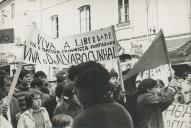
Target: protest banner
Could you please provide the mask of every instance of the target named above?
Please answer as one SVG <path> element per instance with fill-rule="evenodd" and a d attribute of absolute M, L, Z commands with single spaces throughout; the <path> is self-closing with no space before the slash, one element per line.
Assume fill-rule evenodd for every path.
<path fill-rule="evenodd" d="M 170 67 L 169 68 L 169 64 L 165 64 L 165 65 L 160 66 L 153 69 L 147 70 L 141 73 L 139 73 L 136 79 L 136 80 L 140 80 L 142 81 L 144 79 L 148 78 L 148 74 L 150 73 L 149 77 L 150 75 L 150 79 L 151 78 L 155 80 L 159 79 L 163 81 L 166 87 L 167 85 L 168 87 L 169 82 L 168 78 L 172 75 L 170 74 L 174 74 L 174 70 Z"/>
<path fill-rule="evenodd" d="M 49 38 L 45 35 L 41 33 L 40 32 L 37 27 L 33 27 L 29 38 L 24 48 L 24 54 L 23 58 L 24 62 L 32 64 L 39 64 L 53 66 L 58 66 L 69 67 L 70 65 L 74 65 L 85 62 L 90 61 L 106 62 L 107 61 L 116 60 L 117 57 L 116 54 L 114 35 L 113 30 L 114 32 L 114 28 L 113 26 L 102 29 L 93 31 L 64 38 L 59 39 L 54 41 Z"/>
<path fill-rule="evenodd" d="M 14 43 L 14 29 L 1 29 L 0 32 L 0 44 L 7 43 Z"/>
<path fill-rule="evenodd" d="M 174 104 L 170 105 L 163 113 L 163 116 L 165 128 L 191 128 L 191 107 L 190 105 L 180 104 Z"/>

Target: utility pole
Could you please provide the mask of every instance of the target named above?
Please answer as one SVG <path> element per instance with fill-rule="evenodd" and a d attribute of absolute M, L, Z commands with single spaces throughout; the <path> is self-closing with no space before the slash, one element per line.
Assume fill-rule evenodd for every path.
<path fill-rule="evenodd" d="M 147 41 L 149 44 L 149 16 L 148 11 L 149 13 L 149 8 L 150 0 L 146 0 L 146 18 L 147 22 L 146 20 L 147 24 L 146 27 L 147 25 Z"/>
<path fill-rule="evenodd" d="M 189 22 L 190 26 L 190 34 L 191 32 L 191 0 L 190 0 L 189 9 L 189 21 L 190 23 Z"/>
<path fill-rule="evenodd" d="M 40 18 L 41 25 L 40 23 L 41 27 L 41 33 L 42 31 L 42 15 L 43 17 L 42 12 L 42 0 L 40 0 L 40 16 L 41 20 Z"/>
<path fill-rule="evenodd" d="M 146 20 L 147 24 L 146 27 L 147 25 L 147 44 L 150 45 L 150 41 L 149 32 L 149 16 L 148 11 L 149 13 L 149 8 L 150 0 L 146 0 L 146 18 L 147 22 Z M 150 78 L 150 69 L 148 72 L 148 78 Z M 148 45 L 148 47 L 149 47 L 149 46 Z"/>

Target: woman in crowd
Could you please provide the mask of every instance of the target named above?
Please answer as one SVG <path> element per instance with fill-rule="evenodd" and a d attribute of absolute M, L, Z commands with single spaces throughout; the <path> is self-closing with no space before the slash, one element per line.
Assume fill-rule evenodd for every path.
<path fill-rule="evenodd" d="M 33 90 L 28 93 L 25 98 L 26 102 L 27 110 L 22 114 L 21 115 L 18 121 L 17 127 L 20 128 L 51 128 L 52 126 L 52 125 L 50 121 L 48 113 L 45 108 L 41 107 L 41 92 L 36 90 Z"/>

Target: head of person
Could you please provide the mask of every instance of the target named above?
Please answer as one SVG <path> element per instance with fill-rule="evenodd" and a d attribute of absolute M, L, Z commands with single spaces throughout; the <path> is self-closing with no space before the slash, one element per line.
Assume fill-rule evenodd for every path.
<path fill-rule="evenodd" d="M 54 128 L 68 128 L 72 127 L 73 119 L 71 116 L 64 114 L 57 114 L 59 115 L 55 115 L 52 120 L 52 124 Z"/>
<path fill-rule="evenodd" d="M 66 84 L 63 88 L 63 92 L 62 97 L 63 95 L 64 100 L 69 100 L 73 98 L 73 94 L 74 84 L 73 82 L 70 82 Z"/>
<path fill-rule="evenodd" d="M 38 90 L 31 90 L 33 91 L 29 91 L 25 97 L 26 105 L 27 108 L 37 109 L 41 107 L 41 92 Z"/>
<path fill-rule="evenodd" d="M 43 86 L 43 81 L 39 78 L 34 78 L 31 82 L 31 87 L 38 90 L 41 90 Z"/>
<path fill-rule="evenodd" d="M 76 81 L 75 87 L 76 91 L 75 91 L 77 96 L 80 101 L 84 106 L 85 107 L 91 106 L 92 105 L 98 103 L 109 101 L 110 97 L 107 97 L 107 94 L 110 88 L 110 83 L 109 81 L 110 77 L 108 72 L 101 64 L 94 62 L 90 61 L 90 62 L 83 63 L 77 66 L 76 67 L 75 71 L 77 74 L 72 78 L 75 78 L 75 83 Z M 78 70 L 78 74 L 77 72 Z"/>
<path fill-rule="evenodd" d="M 120 66 L 122 71 L 124 71 L 128 69 L 128 68 L 132 68 L 131 67 L 130 61 L 132 60 L 132 56 L 128 54 L 123 54 L 119 56 L 120 62 Z"/>
<path fill-rule="evenodd" d="M 157 88 L 157 82 L 154 80 L 150 78 L 149 78 L 142 80 L 142 81 L 140 85 L 139 90 L 138 89 L 139 94 L 148 93 L 148 92 L 151 93 L 155 93 Z"/>
<path fill-rule="evenodd" d="M 8 73 L 2 70 L 0 70 L 0 100 L 5 97 L 8 93 L 10 89 L 11 83 L 11 79 Z"/>
<path fill-rule="evenodd" d="M 19 77 L 19 83 L 21 86 L 21 87 L 25 88 L 29 88 L 29 86 L 31 82 L 30 72 L 29 71 L 24 69 L 25 70 L 21 70 Z"/>
<path fill-rule="evenodd" d="M 160 79 L 157 79 L 156 81 L 158 88 L 164 88 L 165 86 L 164 82 Z"/>
<path fill-rule="evenodd" d="M 46 78 L 47 78 L 46 74 L 42 71 L 38 71 L 34 74 L 34 78 L 38 78 L 42 80 L 44 84 L 46 82 Z"/>
<path fill-rule="evenodd" d="M 111 70 L 109 73 L 110 78 L 110 82 L 115 85 L 116 85 L 116 83 L 118 78 L 118 74 L 115 70 Z"/>
<path fill-rule="evenodd" d="M 57 75 L 56 78 L 57 79 L 57 83 L 58 85 L 63 84 L 65 84 L 65 80 L 66 80 L 65 76 L 61 75 Z"/>
<path fill-rule="evenodd" d="M 89 62 L 78 64 L 80 65 L 74 65 L 69 68 L 68 72 L 68 76 L 69 80 L 73 81 L 77 81 L 76 80 L 80 73 L 81 74 L 84 70 L 94 67 L 102 67 L 102 68 L 104 67 L 100 64 L 96 63 L 93 61 L 89 61 Z"/>
<path fill-rule="evenodd" d="M 63 85 L 57 85 L 55 88 L 55 93 L 56 97 L 61 98 L 63 93 Z"/>
<path fill-rule="evenodd" d="M 58 72 L 56 76 L 57 81 L 58 85 L 60 83 L 64 83 L 66 80 L 67 75 L 65 71 L 62 70 Z"/>

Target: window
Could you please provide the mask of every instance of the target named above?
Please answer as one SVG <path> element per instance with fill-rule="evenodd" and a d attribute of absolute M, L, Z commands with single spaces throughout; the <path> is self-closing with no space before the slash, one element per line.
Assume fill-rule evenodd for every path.
<path fill-rule="evenodd" d="M 54 38 L 54 39 L 59 37 L 59 26 L 58 15 L 55 15 L 51 17 L 51 24 L 52 34 L 52 38 Z"/>
<path fill-rule="evenodd" d="M 1 15 L 1 23 L 4 24 L 5 20 L 5 12 L 6 11 L 2 10 Z"/>
<path fill-rule="evenodd" d="M 80 31 L 81 33 L 90 31 L 91 29 L 91 20 L 90 9 L 90 5 L 85 5 L 79 8 L 80 16 Z"/>
<path fill-rule="evenodd" d="M 118 0 L 118 9 L 119 19 L 119 23 L 122 23 L 129 22 L 129 0 Z"/>
<path fill-rule="evenodd" d="M 13 19 L 15 16 L 15 3 L 11 4 L 11 18 Z"/>

